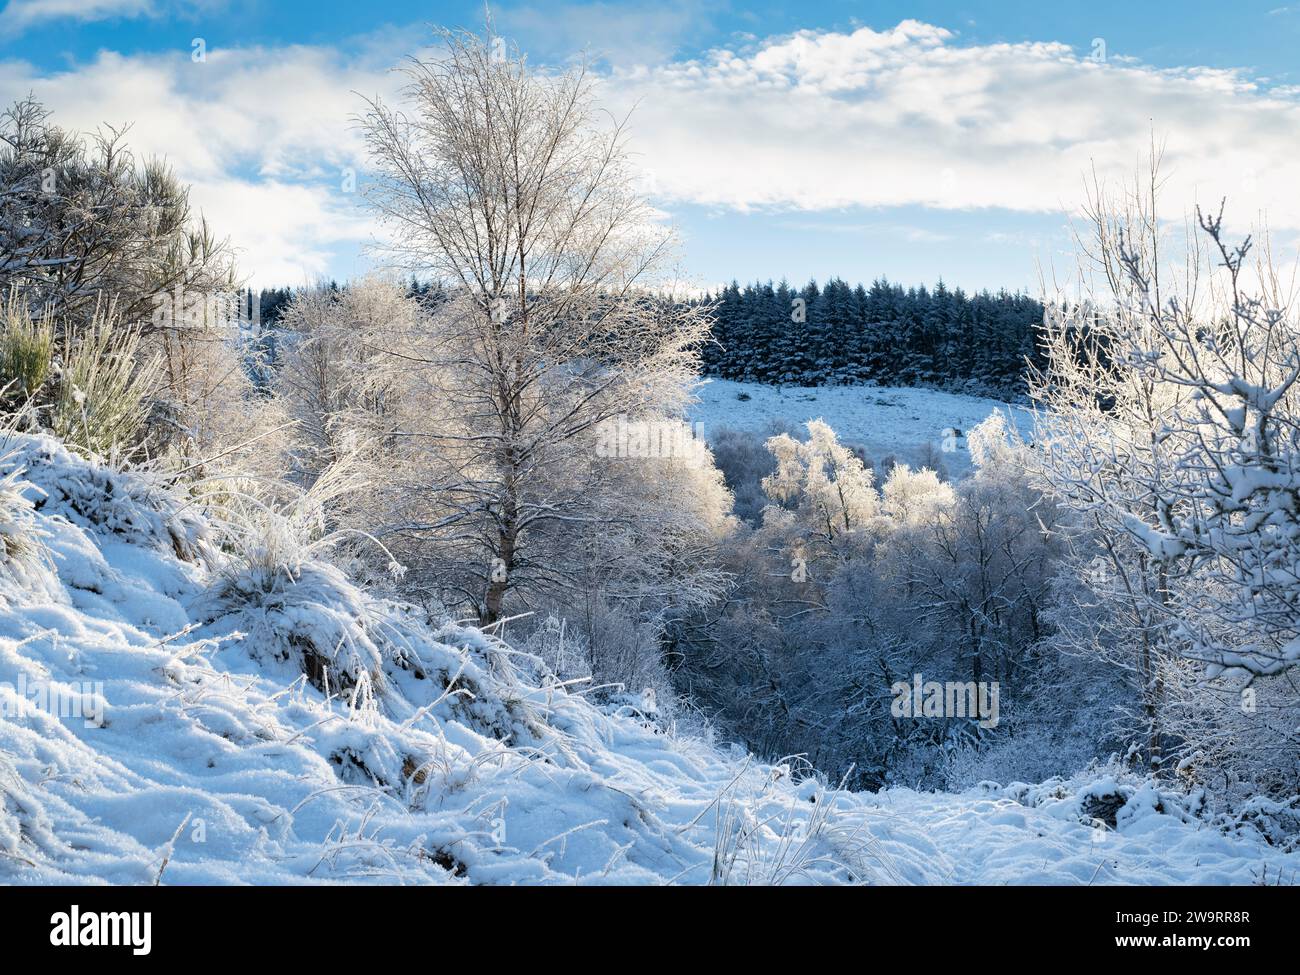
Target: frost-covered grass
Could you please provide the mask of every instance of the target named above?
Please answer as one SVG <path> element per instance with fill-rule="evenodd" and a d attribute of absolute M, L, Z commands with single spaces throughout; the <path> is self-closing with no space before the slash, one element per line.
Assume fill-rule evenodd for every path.
<path fill-rule="evenodd" d="M 762 764 L 741 752 L 659 726 L 629 707 L 597 707 L 575 686 L 558 683 L 541 663 L 487 634 L 366 593 L 326 563 L 306 559 L 268 591 L 237 599 L 228 588 L 231 554 L 210 543 L 212 528 L 164 485 L 78 458 L 49 438 L 15 435 L 0 478 L 17 469 L 46 558 L 26 581 L 0 574 L 0 881 L 15 883 L 711 883 L 1001 883 L 1290 882 L 1300 854 L 1285 852 L 1288 811 L 1270 808 L 1228 830 L 1199 816 L 1190 801 L 1163 796 L 1104 769 L 1076 782 L 974 789 L 960 794 L 848 794 L 799 772 L 799 762 Z M 61 709 L 33 705 L 42 690 L 64 702 Z"/>
<path fill-rule="evenodd" d="M 18 416 L 0 420 L 0 574 L 7 574 L 11 580 L 22 582 L 29 581 L 32 572 L 43 560 L 45 551 L 42 541 L 42 532 L 36 521 L 33 494 L 40 496 L 39 492 L 26 477 L 26 471 L 22 464 L 23 454 L 9 442 L 16 429 Z"/>
<path fill-rule="evenodd" d="M 28 495 L 29 484 L 23 478 L 23 470 L 16 466 L 0 476 L 0 571 L 22 572 L 38 559 L 42 549 L 34 518 L 32 501 Z"/>
<path fill-rule="evenodd" d="M 52 314 L 33 317 L 15 286 L 0 308 L 0 396 L 20 401 L 34 396 L 45 382 L 51 370 L 54 356 L 54 327 Z"/>
<path fill-rule="evenodd" d="M 143 427 L 149 412 L 148 394 L 160 371 L 160 360 L 143 355 L 140 330 L 120 327 L 111 315 L 98 311 L 78 339 L 68 338 L 64 343 L 57 395 L 51 407 L 50 426 L 61 438 L 87 452 L 106 455 L 117 448 L 129 445 Z"/>

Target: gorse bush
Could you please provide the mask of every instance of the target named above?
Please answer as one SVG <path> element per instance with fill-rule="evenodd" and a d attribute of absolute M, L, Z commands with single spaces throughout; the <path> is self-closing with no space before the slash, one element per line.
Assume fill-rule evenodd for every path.
<path fill-rule="evenodd" d="M 90 454 L 105 455 L 134 442 L 144 426 L 149 414 L 148 398 L 159 373 L 158 359 L 141 356 L 139 330 L 120 328 L 111 314 L 97 312 L 87 329 L 77 338 L 66 336 L 58 392 L 51 406 L 50 426 L 54 433 L 67 443 Z"/>
<path fill-rule="evenodd" d="M 51 373 L 54 353 L 54 330 L 52 314 L 48 313 L 33 318 L 25 302 L 14 287 L 0 310 L 0 398 L 10 401 L 29 401 L 41 390 Z"/>
<path fill-rule="evenodd" d="M 160 160 L 137 157 L 125 142 L 125 130 L 106 126 L 88 137 L 53 124 L 49 110 L 29 96 L 0 111 L 0 273 L 0 289 L 18 288 L 32 307 L 49 308 L 60 322 L 69 322 L 80 330 L 100 305 L 114 304 L 124 321 L 145 322 L 155 308 L 155 297 L 181 287 L 190 295 L 210 294 L 233 286 L 231 247 L 213 233 L 190 202 L 188 187 Z M 49 192 L 49 177 L 54 176 L 56 192 Z"/>

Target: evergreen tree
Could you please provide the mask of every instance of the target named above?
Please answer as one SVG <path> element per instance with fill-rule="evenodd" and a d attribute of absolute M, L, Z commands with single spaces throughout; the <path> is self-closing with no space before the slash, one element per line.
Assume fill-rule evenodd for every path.
<path fill-rule="evenodd" d="M 1006 396 L 1023 396 L 1027 363 L 1041 364 L 1042 305 L 1025 294 L 983 291 L 972 295 L 938 281 L 932 290 L 924 286 L 907 289 L 879 277 L 868 288 L 833 277 L 822 288 L 814 279 L 796 291 L 784 278 L 779 284 L 731 282 L 717 294 L 700 300 L 714 309 L 713 340 L 703 352 L 705 374 L 736 380 L 805 385 L 874 382 L 886 385 L 924 385 Z"/>

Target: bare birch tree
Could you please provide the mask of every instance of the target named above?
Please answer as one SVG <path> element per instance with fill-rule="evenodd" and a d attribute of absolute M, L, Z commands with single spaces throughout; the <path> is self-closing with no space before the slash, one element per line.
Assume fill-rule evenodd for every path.
<path fill-rule="evenodd" d="M 582 67 L 558 76 L 538 74 L 495 37 L 443 31 L 441 58 L 408 62 L 402 109 L 371 100 L 361 121 L 375 165 L 369 199 L 392 236 L 392 257 L 407 269 L 442 282 L 452 297 L 404 348 L 387 348 L 393 367 L 423 373 L 432 413 L 406 433 L 435 449 L 442 469 L 422 487 L 423 515 L 395 528 L 402 535 L 423 541 L 424 567 L 475 605 L 486 623 L 501 619 L 509 592 L 525 600 L 572 577 L 559 536 L 601 533 L 619 504 L 618 465 L 593 455 L 599 428 L 618 417 L 680 419 L 697 369 L 697 347 L 707 333 L 707 310 L 687 308 L 660 292 L 671 238 L 635 190 L 621 123 L 599 127 L 589 79 Z"/>

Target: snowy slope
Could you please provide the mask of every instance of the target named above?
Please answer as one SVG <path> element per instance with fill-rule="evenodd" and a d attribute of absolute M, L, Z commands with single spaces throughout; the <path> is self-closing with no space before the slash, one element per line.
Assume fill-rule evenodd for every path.
<path fill-rule="evenodd" d="M 1139 784 L 1097 780 L 985 789 L 959 795 L 839 793 L 707 742 L 663 732 L 628 705 L 612 713 L 553 683 L 534 662 L 473 628 L 423 620 L 412 609 L 369 597 L 326 564 L 308 564 L 293 578 L 261 576 L 213 549 L 211 528 L 163 486 L 74 458 L 48 438 L 16 438 L 0 474 L 25 467 L 23 492 L 34 508 L 0 507 L 8 538 L 43 532 L 43 550 L 0 548 L 0 879 L 7 883 L 638 883 L 775 882 L 978 883 L 1253 882 L 1265 875 L 1295 877 L 1300 855 L 1266 845 L 1253 829 L 1228 836 Z M 1115 829 L 1094 826 L 1090 796 L 1110 796 Z M 38 700 L 41 691 L 58 690 L 63 709 Z"/>
<path fill-rule="evenodd" d="M 835 430 L 842 442 L 864 446 L 869 456 L 878 461 L 891 454 L 904 463 L 915 464 L 918 447 L 925 442 L 942 451 L 944 429 L 955 428 L 964 433 L 996 410 L 1002 410 L 1026 436 L 1033 425 L 1025 407 L 987 399 L 927 389 L 872 386 L 781 387 L 716 379 L 706 381 L 697 392 L 699 401 L 691 411 L 691 422 L 703 424 L 703 435 L 707 440 L 711 430 L 722 427 L 764 433 L 773 421 L 786 421 L 801 430 L 807 420 L 822 418 Z M 970 468 L 963 438 L 955 443 L 956 450 L 944 453 L 944 463 L 955 477 Z"/>

